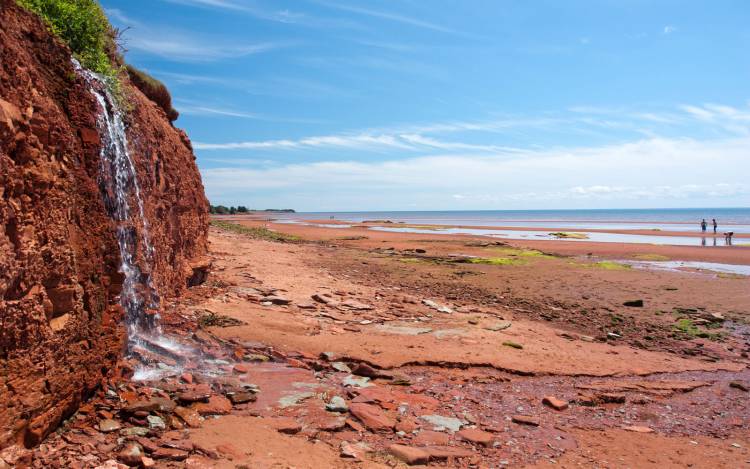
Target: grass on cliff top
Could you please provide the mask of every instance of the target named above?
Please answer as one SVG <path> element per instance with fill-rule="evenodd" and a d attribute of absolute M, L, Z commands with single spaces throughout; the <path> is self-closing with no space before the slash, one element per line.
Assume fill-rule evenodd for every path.
<path fill-rule="evenodd" d="M 173 108 L 171 95 L 165 85 L 160 81 L 151 76 L 145 72 L 129 64 L 127 64 L 126 69 L 131 81 L 145 96 L 164 110 L 171 123 L 179 117 L 179 113 Z"/>
<path fill-rule="evenodd" d="M 116 33 L 110 25 L 99 3 L 95 0 L 15 0 L 19 5 L 39 15 L 48 26 L 52 33 L 62 39 L 71 49 L 74 55 L 84 67 L 109 78 L 115 78 L 117 74 L 110 57 L 116 55 L 117 47 L 115 41 Z"/>
<path fill-rule="evenodd" d="M 238 234 L 244 235 L 256 239 L 260 239 L 277 242 L 297 242 L 302 239 L 297 236 L 291 235 L 274 231 L 261 227 L 250 227 L 222 220 L 211 220 L 210 225 L 223 230 Z"/>

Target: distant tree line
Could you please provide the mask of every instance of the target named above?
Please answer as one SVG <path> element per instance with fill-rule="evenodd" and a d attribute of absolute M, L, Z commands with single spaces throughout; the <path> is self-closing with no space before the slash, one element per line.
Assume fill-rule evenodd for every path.
<path fill-rule="evenodd" d="M 227 214 L 232 215 L 240 213 L 244 213 L 261 211 L 268 212 L 276 212 L 293 213 L 296 211 L 292 209 L 269 209 L 261 210 L 249 209 L 245 206 L 241 206 L 233 207 L 235 206 L 228 207 L 221 205 L 210 205 L 209 210 L 210 214 L 227 215 Z"/>
<path fill-rule="evenodd" d="M 240 206 L 234 207 L 235 206 L 228 207 L 221 205 L 215 206 L 211 204 L 209 210 L 210 214 L 215 214 L 224 215 L 228 214 L 233 215 L 239 213 L 247 213 L 249 212 L 248 208 L 244 206 Z"/>

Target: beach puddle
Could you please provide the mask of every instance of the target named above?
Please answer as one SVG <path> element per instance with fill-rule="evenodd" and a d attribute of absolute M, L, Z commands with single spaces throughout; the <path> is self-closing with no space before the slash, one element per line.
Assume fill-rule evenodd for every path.
<path fill-rule="evenodd" d="M 698 246 L 725 246 L 726 244 L 723 237 L 708 237 L 668 236 L 593 232 L 577 233 L 585 236 L 574 236 L 562 237 L 551 232 L 527 230 L 511 230 L 472 228 L 431 228 L 395 227 L 373 226 L 369 230 L 403 233 L 428 234 L 473 235 L 510 239 L 556 240 L 570 242 L 580 242 L 584 241 L 595 242 L 665 245 Z"/>
<path fill-rule="evenodd" d="M 635 268 L 653 270 L 676 272 L 684 272 L 703 273 L 715 275 L 719 275 L 723 274 L 727 275 L 750 276 L 750 265 L 739 265 L 718 263 L 691 261 L 632 261 L 628 260 L 620 262 L 630 265 Z"/>

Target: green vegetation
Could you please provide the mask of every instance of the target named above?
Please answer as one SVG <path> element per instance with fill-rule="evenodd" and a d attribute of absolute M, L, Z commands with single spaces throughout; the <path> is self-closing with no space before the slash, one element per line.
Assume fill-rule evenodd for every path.
<path fill-rule="evenodd" d="M 612 261 L 599 261 L 601 262 L 588 263 L 584 263 L 570 262 L 569 264 L 574 266 L 586 268 L 592 268 L 615 271 L 624 271 L 629 270 L 633 267 L 628 264 L 620 263 Z"/>
<path fill-rule="evenodd" d="M 517 257 L 544 258 L 554 258 L 555 256 L 548 254 L 542 252 L 537 250 L 531 249 L 525 249 L 506 247 L 501 247 L 499 248 L 491 248 L 492 251 L 500 254 L 504 256 L 512 257 L 519 256 Z"/>
<path fill-rule="evenodd" d="M 16 0 L 18 4 L 40 16 L 47 25 L 53 34 L 61 38 L 71 49 L 74 55 L 84 67 L 116 81 L 117 69 L 113 66 L 112 58 L 117 56 L 117 46 L 115 40 L 117 33 L 110 25 L 98 2 L 94 0 Z"/>
<path fill-rule="evenodd" d="M 590 264 L 583 264 L 588 267 L 598 268 L 606 270 L 610 270 L 619 271 L 632 269 L 630 265 L 616 262 L 612 261 L 603 261 Z"/>
<path fill-rule="evenodd" d="M 521 344 L 510 341 L 506 341 L 501 344 L 504 346 L 505 346 L 517 349 L 523 349 L 523 345 Z"/>
<path fill-rule="evenodd" d="M 583 233 L 561 232 L 555 232 L 553 233 L 549 233 L 550 236 L 553 236 L 557 238 L 578 239 L 589 239 L 588 235 L 587 235 Z"/>
<path fill-rule="evenodd" d="M 472 258 L 461 259 L 459 262 L 464 263 L 476 264 L 495 265 L 518 265 L 526 263 L 521 259 L 516 259 L 508 257 L 503 257 L 483 258 L 476 257 Z"/>
<path fill-rule="evenodd" d="M 160 81 L 133 66 L 128 64 L 126 69 L 132 83 L 148 98 L 164 110 L 171 123 L 179 117 L 179 113 L 173 108 L 171 96 L 166 86 Z"/>
<path fill-rule="evenodd" d="M 635 259 L 647 261 L 668 261 L 671 259 L 668 257 L 663 255 L 655 254 L 638 254 L 634 256 Z"/>
<path fill-rule="evenodd" d="M 746 275 L 734 273 L 719 272 L 717 275 L 718 278 L 727 279 L 745 279 L 749 277 Z"/>
<path fill-rule="evenodd" d="M 300 240 L 300 238 L 296 236 L 273 231 L 269 229 L 261 227 L 250 227 L 234 223 L 221 220 L 211 220 L 210 225 L 223 230 L 251 237 L 251 238 L 279 242 L 296 242 Z"/>
<path fill-rule="evenodd" d="M 224 215 L 229 214 L 233 215 L 239 213 L 248 213 L 249 211 L 247 207 L 243 206 L 233 207 L 235 206 L 228 207 L 221 205 L 216 206 L 210 205 L 209 209 L 209 213 L 214 214 Z"/>
<path fill-rule="evenodd" d="M 722 337 L 722 333 L 712 333 L 701 329 L 693 323 L 692 319 L 683 318 L 678 320 L 673 327 L 675 331 L 693 338 L 697 337 L 700 338 L 706 338 L 712 340 L 716 340 Z"/>

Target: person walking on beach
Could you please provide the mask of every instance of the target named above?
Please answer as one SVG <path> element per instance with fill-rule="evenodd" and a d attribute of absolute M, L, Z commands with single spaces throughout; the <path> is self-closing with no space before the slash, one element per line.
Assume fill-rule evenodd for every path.
<path fill-rule="evenodd" d="M 703 233 L 705 233 L 707 229 L 707 223 L 705 219 L 703 219 L 701 223 L 701 228 Z"/>
<path fill-rule="evenodd" d="M 713 229 L 714 234 L 717 234 L 717 229 L 718 225 L 716 219 L 712 219 Z"/>

